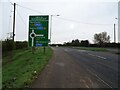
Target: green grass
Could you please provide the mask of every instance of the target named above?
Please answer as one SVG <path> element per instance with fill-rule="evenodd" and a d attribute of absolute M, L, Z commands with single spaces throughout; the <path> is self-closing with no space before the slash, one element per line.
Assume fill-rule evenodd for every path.
<path fill-rule="evenodd" d="M 3 88 L 20 88 L 30 85 L 30 83 L 36 78 L 34 77 L 38 75 L 36 74 L 39 74 L 48 62 L 51 57 L 53 52 L 51 48 L 47 47 L 46 49 L 46 53 L 44 55 L 43 50 L 43 48 L 36 48 L 36 50 L 34 54 L 32 54 L 31 50 L 19 50 L 13 51 L 12 55 L 13 55 L 11 59 L 11 56 L 4 57 L 3 58 L 3 62 L 8 61 L 8 58 L 10 57 L 11 60 L 3 66 L 3 71 L 2 71 L 3 76 L 2 79 L 3 77 L 2 83 L 3 81 Z M 37 73 L 34 73 L 35 70 Z"/>
<path fill-rule="evenodd" d="M 84 50 L 97 51 L 108 51 L 104 48 L 100 48 L 94 47 L 77 47 L 80 49 Z"/>

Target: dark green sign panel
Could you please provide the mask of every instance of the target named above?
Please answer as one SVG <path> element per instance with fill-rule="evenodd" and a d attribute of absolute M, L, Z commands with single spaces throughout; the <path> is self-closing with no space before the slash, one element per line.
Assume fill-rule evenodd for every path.
<path fill-rule="evenodd" d="M 29 46 L 48 46 L 48 36 L 49 22 L 49 16 L 47 15 L 42 16 L 44 15 L 40 16 L 29 16 Z"/>

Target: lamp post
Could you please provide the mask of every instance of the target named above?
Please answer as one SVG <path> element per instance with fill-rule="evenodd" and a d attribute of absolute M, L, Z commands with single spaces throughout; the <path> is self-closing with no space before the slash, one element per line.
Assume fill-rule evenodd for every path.
<path fill-rule="evenodd" d="M 114 43 L 116 43 L 116 36 L 115 27 L 115 23 L 114 25 Z"/>
<path fill-rule="evenodd" d="M 114 43 L 116 43 L 116 27 L 115 29 L 116 25 L 115 23 L 114 26 Z M 118 18 L 114 18 L 117 20 L 118 20 Z"/>
<path fill-rule="evenodd" d="M 55 16 L 61 16 L 59 15 L 49 15 L 51 16 L 50 25 L 50 42 L 51 44 L 51 40 L 52 28 L 52 17 Z"/>

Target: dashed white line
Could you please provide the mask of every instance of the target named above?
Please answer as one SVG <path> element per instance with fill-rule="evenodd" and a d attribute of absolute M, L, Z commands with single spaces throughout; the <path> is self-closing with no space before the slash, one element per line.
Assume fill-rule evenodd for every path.
<path fill-rule="evenodd" d="M 65 49 L 63 50 L 67 52 L 71 50 Z"/>
<path fill-rule="evenodd" d="M 88 53 L 88 55 L 94 56 L 96 55 L 92 54 Z"/>
<path fill-rule="evenodd" d="M 88 55 L 90 55 L 96 57 L 103 59 L 108 59 L 106 58 L 101 56 L 88 53 Z"/>
<path fill-rule="evenodd" d="M 78 50 L 76 51 L 83 52 L 88 52 L 85 50 Z"/>
<path fill-rule="evenodd" d="M 107 59 L 104 57 L 96 55 L 96 57 L 102 58 L 103 59 Z"/>

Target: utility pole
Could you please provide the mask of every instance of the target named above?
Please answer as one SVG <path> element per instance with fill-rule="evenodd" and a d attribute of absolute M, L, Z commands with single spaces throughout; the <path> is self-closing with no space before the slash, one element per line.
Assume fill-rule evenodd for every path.
<path fill-rule="evenodd" d="M 15 30 L 15 15 L 16 3 L 14 3 L 14 7 L 13 20 L 13 42 L 14 42 Z"/>
<path fill-rule="evenodd" d="M 115 27 L 115 23 L 114 25 L 114 43 L 116 43 L 116 36 Z"/>

